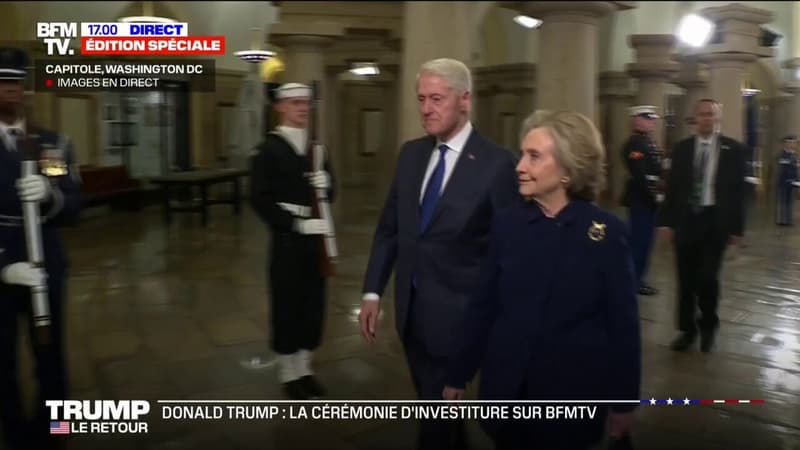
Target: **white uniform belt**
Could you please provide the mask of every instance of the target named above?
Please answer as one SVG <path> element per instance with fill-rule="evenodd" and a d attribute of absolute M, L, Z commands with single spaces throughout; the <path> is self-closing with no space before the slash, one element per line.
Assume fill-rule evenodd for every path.
<path fill-rule="evenodd" d="M 20 227 L 24 225 L 24 217 L 20 216 L 0 215 L 0 226 L 11 227 Z"/>
<path fill-rule="evenodd" d="M 293 215 L 298 217 L 307 218 L 311 216 L 311 207 L 302 205 L 294 204 L 290 203 L 278 202 L 277 204 L 282 208 Z"/>
<path fill-rule="evenodd" d="M 657 181 L 659 180 L 659 176 L 653 175 L 646 175 L 646 179 L 649 181 Z"/>

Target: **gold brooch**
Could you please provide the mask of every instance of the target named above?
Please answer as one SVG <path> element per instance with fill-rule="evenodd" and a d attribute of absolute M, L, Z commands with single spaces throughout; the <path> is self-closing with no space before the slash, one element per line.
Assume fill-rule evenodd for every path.
<path fill-rule="evenodd" d="M 594 241 L 602 241 L 605 236 L 605 232 L 606 224 L 602 224 L 592 221 L 592 225 L 589 229 L 587 233 L 590 239 Z"/>

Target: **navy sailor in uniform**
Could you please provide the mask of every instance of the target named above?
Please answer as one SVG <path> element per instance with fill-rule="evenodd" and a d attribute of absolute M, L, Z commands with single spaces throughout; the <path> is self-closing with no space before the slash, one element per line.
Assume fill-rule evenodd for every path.
<path fill-rule="evenodd" d="M 24 116 L 24 82 L 29 62 L 26 52 L 13 48 L 0 48 L 0 414 L 6 446 L 10 448 L 48 448 L 49 413 L 44 400 L 68 399 L 68 384 L 63 345 L 64 328 L 63 319 L 68 262 L 58 227 L 76 222 L 81 206 L 79 180 L 71 145 L 65 136 L 40 128 Z M 25 314 L 28 318 L 38 383 L 38 395 L 33 420 L 25 419 L 17 373 L 18 328 L 27 322 L 21 320 Z M 44 270 L 32 267 L 28 260 L 21 201 L 36 201 L 40 203 L 42 245 L 45 265 Z M 46 280 L 49 296 L 50 319 L 49 342 L 42 345 L 34 336 L 34 330 L 30 320 L 32 307 L 30 288 Z M 41 173 L 21 178 L 22 145 L 26 132 L 39 152 Z"/>
<path fill-rule="evenodd" d="M 778 170 L 776 191 L 777 195 L 777 211 L 776 224 L 780 226 L 789 226 L 793 224 L 792 215 L 793 192 L 795 186 L 792 184 L 797 181 L 797 160 L 795 152 L 797 147 L 797 138 L 793 135 L 789 135 L 783 138 L 784 146 L 778 160 Z"/>
<path fill-rule="evenodd" d="M 293 399 L 317 398 L 325 394 L 323 387 L 314 376 L 311 366 L 313 352 L 321 343 L 325 309 L 326 284 L 320 261 L 322 240 L 330 231 L 330 226 L 325 220 L 313 217 L 314 189 L 326 189 L 330 203 L 334 200 L 333 175 L 327 156 L 321 171 L 312 172 L 311 150 L 314 143 L 310 142 L 308 128 L 311 103 L 311 90 L 309 86 L 288 82 L 275 90 L 276 109 L 280 116 L 280 123 L 256 149 L 251 161 L 250 199 L 252 206 L 271 232 L 269 271 L 271 314 L 271 345 L 277 356 L 279 380 L 286 394 Z"/>
<path fill-rule="evenodd" d="M 660 151 L 651 136 L 658 116 L 654 106 L 642 105 L 629 108 L 632 121 L 633 133 L 624 146 L 622 155 L 626 163 L 630 177 L 627 183 L 622 202 L 623 206 L 629 207 L 629 224 L 631 231 L 631 244 L 634 260 L 634 265 L 639 295 L 653 295 L 657 293 L 656 289 L 646 284 L 644 280 L 647 270 L 649 257 L 654 238 L 656 221 L 656 211 L 661 198 L 659 191 L 662 167 Z"/>

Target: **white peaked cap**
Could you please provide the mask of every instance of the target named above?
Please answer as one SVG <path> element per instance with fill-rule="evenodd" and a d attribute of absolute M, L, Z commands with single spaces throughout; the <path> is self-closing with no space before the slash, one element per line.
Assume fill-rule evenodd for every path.
<path fill-rule="evenodd" d="M 629 116 L 644 116 L 653 119 L 659 118 L 656 107 L 651 105 L 640 105 L 634 106 L 629 108 Z"/>
<path fill-rule="evenodd" d="M 311 97 L 311 88 L 306 85 L 298 83 L 286 83 L 275 89 L 275 98 L 279 100 L 282 99 L 297 97 Z"/>

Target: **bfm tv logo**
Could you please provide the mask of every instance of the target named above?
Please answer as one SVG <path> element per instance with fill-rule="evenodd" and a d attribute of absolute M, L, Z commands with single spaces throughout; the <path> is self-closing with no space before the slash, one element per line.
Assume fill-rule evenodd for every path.
<path fill-rule="evenodd" d="M 47 54 L 52 55 L 56 53 L 61 56 L 74 55 L 74 50 L 69 48 L 70 42 L 70 38 L 77 38 L 77 23 L 55 23 L 39 22 L 37 25 L 37 38 L 45 38 L 41 40 L 47 45 Z"/>
<path fill-rule="evenodd" d="M 149 402 L 138 400 L 125 400 L 119 401 L 103 400 L 85 401 L 69 400 L 46 400 L 46 405 L 50 411 L 50 434 L 93 434 L 126 433 L 130 434 L 143 433 L 148 433 L 148 424 L 144 422 L 138 422 L 142 416 L 147 415 L 150 411 Z"/>

